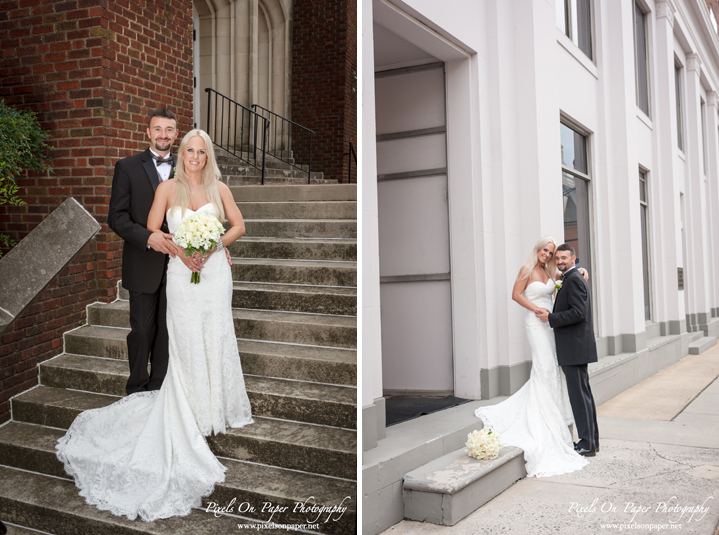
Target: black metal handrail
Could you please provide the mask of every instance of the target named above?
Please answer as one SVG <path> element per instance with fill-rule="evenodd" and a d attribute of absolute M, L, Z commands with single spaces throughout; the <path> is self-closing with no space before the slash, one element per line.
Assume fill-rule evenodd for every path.
<path fill-rule="evenodd" d="M 343 155 L 348 156 L 348 183 L 352 183 L 351 182 L 352 158 L 354 158 L 355 165 L 357 165 L 357 155 L 354 148 L 352 141 L 349 141 L 349 151 Z"/>
<path fill-rule="evenodd" d="M 313 131 L 265 108 L 257 104 L 251 106 L 259 115 L 268 120 L 268 127 L 269 133 L 268 138 L 269 144 L 268 151 L 270 155 L 299 170 L 307 172 L 308 184 L 311 180 L 312 142 L 314 135 Z"/>
<path fill-rule="evenodd" d="M 214 144 L 261 172 L 261 183 L 264 184 L 265 176 L 265 168 L 269 127 L 269 120 L 256 112 L 225 96 L 211 88 L 206 88 L 205 91 L 208 95 L 207 132 Z M 261 164 L 258 164 L 258 151 L 261 156 Z M 214 122 L 213 117 L 213 93 L 214 95 Z"/>

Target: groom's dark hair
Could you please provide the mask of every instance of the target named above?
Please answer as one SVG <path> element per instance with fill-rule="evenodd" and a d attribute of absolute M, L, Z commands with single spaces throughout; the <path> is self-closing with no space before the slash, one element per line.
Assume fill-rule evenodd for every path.
<path fill-rule="evenodd" d="M 563 243 L 557 247 L 555 254 L 560 251 L 569 251 L 571 255 L 572 256 L 576 256 L 576 254 L 574 248 L 570 245 L 566 243 Z"/>
<path fill-rule="evenodd" d="M 148 120 L 148 128 L 150 124 L 153 117 L 161 117 L 170 119 L 174 120 L 177 126 L 177 118 L 175 114 L 171 111 L 165 108 L 155 110 L 149 117 Z"/>

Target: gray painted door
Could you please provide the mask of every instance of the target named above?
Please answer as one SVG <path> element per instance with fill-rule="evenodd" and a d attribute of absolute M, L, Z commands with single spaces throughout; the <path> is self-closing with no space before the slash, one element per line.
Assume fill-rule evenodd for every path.
<path fill-rule="evenodd" d="M 444 67 L 441 62 L 432 65 L 378 72 L 375 79 L 376 103 L 380 270 L 381 290 L 383 386 L 386 393 L 454 393 L 450 283 L 449 224 L 447 197 L 447 182 Z"/>

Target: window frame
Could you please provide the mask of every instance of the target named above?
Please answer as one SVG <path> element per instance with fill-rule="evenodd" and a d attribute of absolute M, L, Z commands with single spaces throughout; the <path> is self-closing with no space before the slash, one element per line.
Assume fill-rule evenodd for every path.
<path fill-rule="evenodd" d="M 651 120 L 652 109 L 650 65 L 651 67 L 650 38 L 650 31 L 651 9 L 639 0 L 634 0 L 633 5 L 632 17 L 633 23 L 633 34 L 635 74 L 635 85 L 636 107 L 640 110 Z M 637 44 L 638 44 L 636 28 L 637 27 L 636 14 L 637 8 L 641 11 L 644 18 L 644 41 L 645 59 L 646 93 L 647 111 L 643 110 L 639 101 L 640 94 L 639 83 L 639 61 Z"/>
<path fill-rule="evenodd" d="M 702 138 L 702 159 L 703 161 L 702 172 L 705 179 L 707 175 L 708 161 L 707 133 L 706 130 L 706 111 L 707 107 L 704 99 L 700 94 L 700 118 Z"/>
<path fill-rule="evenodd" d="M 642 241 L 646 243 L 646 264 L 644 264 L 644 250 L 642 250 L 643 278 L 646 277 L 646 286 L 645 301 L 643 304 L 645 308 L 645 321 L 653 321 L 654 314 L 653 283 L 651 255 L 651 214 L 649 200 L 650 196 L 649 177 L 650 173 L 647 169 L 640 165 L 638 170 L 640 189 L 643 182 L 645 199 L 643 202 L 640 194 L 640 222 L 642 217 L 646 218 L 644 228 L 645 232 Z M 644 215 L 641 210 L 643 207 L 645 210 Z"/>
<path fill-rule="evenodd" d="M 684 66 L 675 60 L 675 102 L 676 110 L 677 132 L 677 146 L 682 153 L 684 153 L 685 141 L 684 114 L 683 98 L 684 98 L 683 84 L 684 74 Z"/>
<path fill-rule="evenodd" d="M 580 47 L 579 40 L 579 25 L 577 15 L 577 2 L 582 0 L 556 0 L 555 22 L 559 22 L 559 6 L 563 6 L 564 23 L 564 27 L 557 26 L 562 32 L 590 61 L 596 65 L 596 60 L 595 17 L 594 0 L 587 0 L 589 17 L 589 54 Z"/>
<path fill-rule="evenodd" d="M 598 277 L 590 275 L 597 272 L 597 259 L 594 253 L 595 235 L 595 221 L 594 196 L 592 184 L 593 180 L 593 175 L 592 171 L 594 164 L 592 145 L 593 133 L 566 114 L 560 112 L 560 133 L 562 125 L 585 137 L 585 142 L 587 165 L 587 174 L 564 164 L 560 159 L 561 170 L 560 177 L 562 181 L 565 173 L 573 176 L 577 179 L 584 180 L 587 184 L 587 195 L 588 227 L 587 238 L 589 242 L 588 247 L 590 258 L 589 265 L 582 264 L 590 273 L 589 285 L 592 304 L 593 325 L 596 338 L 601 336 L 598 310 L 600 297 L 597 291 L 597 281 Z M 561 133 L 560 135 L 560 152 L 561 150 Z"/>

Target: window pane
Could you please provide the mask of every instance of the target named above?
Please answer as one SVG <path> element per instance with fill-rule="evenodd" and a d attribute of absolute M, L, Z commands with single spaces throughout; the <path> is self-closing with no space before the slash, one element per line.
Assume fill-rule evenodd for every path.
<path fill-rule="evenodd" d="M 635 44 L 636 64 L 637 106 L 649 116 L 648 78 L 647 61 L 646 26 L 645 15 L 638 3 L 635 2 Z"/>
<path fill-rule="evenodd" d="M 580 265 L 589 269 L 591 266 L 589 220 L 588 182 L 563 171 L 563 195 L 564 217 L 564 242 L 570 244 L 575 249 Z"/>
<path fill-rule="evenodd" d="M 585 174 L 588 174 L 586 142 L 586 137 L 578 133 L 565 125 L 560 123 L 560 134 L 562 157 L 562 163 L 567 166 Z"/>
<path fill-rule="evenodd" d="M 640 206 L 641 214 L 641 226 L 642 248 L 643 272 L 644 301 L 645 315 L 645 320 L 651 320 L 650 282 L 649 277 L 649 265 L 648 242 L 648 207 L 643 205 Z"/>
<path fill-rule="evenodd" d="M 591 19 L 590 8 L 591 0 L 576 0 L 578 37 L 578 47 L 591 59 L 593 59 L 592 55 L 591 34 Z"/>
<path fill-rule="evenodd" d="M 558 27 L 564 32 L 564 34 L 571 38 L 570 31 L 571 25 L 569 19 L 569 13 L 570 13 L 568 4 L 569 0 L 555 0 L 556 14 L 556 23 Z"/>
<path fill-rule="evenodd" d="M 681 81 L 681 69 L 677 66 L 675 66 L 675 84 L 677 123 L 677 140 L 679 149 L 684 151 L 683 142 L 682 102 Z"/>
<path fill-rule="evenodd" d="M 647 202 L 646 195 L 646 183 L 644 179 L 644 175 L 645 174 L 640 171 L 640 202 L 645 203 Z"/>
<path fill-rule="evenodd" d="M 701 125 L 702 133 L 702 144 L 703 166 L 703 171 L 705 175 L 707 171 L 707 151 L 706 142 L 705 119 L 705 104 L 702 99 L 700 102 Z"/>

